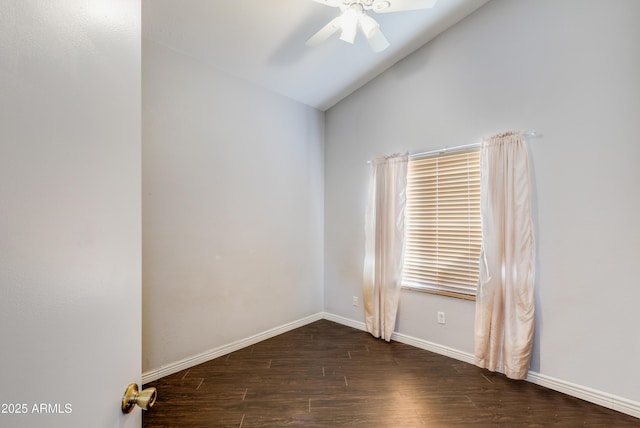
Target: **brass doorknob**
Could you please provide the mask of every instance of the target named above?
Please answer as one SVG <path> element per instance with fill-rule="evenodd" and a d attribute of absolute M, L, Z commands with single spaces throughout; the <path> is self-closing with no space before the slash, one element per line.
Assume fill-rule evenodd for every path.
<path fill-rule="evenodd" d="M 128 385 L 122 400 L 122 412 L 126 414 L 131 412 L 136 404 L 144 410 L 147 410 L 154 405 L 157 397 L 157 389 L 152 387 L 139 391 L 137 384 L 133 383 Z"/>

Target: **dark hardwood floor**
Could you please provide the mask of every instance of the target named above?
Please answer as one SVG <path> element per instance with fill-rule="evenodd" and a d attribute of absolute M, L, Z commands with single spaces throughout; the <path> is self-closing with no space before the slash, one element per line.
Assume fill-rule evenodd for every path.
<path fill-rule="evenodd" d="M 640 420 L 524 381 L 514 381 L 465 363 L 397 342 L 388 343 L 374 338 L 367 333 L 325 320 L 321 320 L 225 356 L 145 385 L 158 387 L 158 397 L 155 407 L 143 414 L 143 427 L 244 427 L 312 426 L 321 427 L 350 426 L 375 427 L 579 427 L 640 427 Z"/>

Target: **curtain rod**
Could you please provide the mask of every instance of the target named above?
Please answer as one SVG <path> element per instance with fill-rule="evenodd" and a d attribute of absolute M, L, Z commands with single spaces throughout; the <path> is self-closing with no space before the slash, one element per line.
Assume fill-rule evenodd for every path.
<path fill-rule="evenodd" d="M 429 151 L 421 152 L 417 153 L 409 154 L 409 158 L 426 156 L 433 154 L 443 154 L 452 151 L 463 150 L 465 149 L 478 147 L 481 145 L 481 141 L 476 143 L 472 143 L 470 144 L 457 146 L 448 148 L 448 147 L 443 148 Z M 533 137 L 538 137 L 542 135 L 535 131 L 526 131 L 522 132 L 522 135 Z"/>

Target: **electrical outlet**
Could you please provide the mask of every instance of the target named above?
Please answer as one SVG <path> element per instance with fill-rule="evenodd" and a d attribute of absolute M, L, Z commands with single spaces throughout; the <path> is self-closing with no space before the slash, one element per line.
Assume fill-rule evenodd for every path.
<path fill-rule="evenodd" d="M 353 305 L 354 306 L 358 306 L 358 298 L 357 296 L 353 296 L 353 301 L 352 299 Z"/>
<path fill-rule="evenodd" d="M 437 315 L 437 322 L 440 324 L 445 324 L 445 313 L 443 312 L 438 312 Z"/>

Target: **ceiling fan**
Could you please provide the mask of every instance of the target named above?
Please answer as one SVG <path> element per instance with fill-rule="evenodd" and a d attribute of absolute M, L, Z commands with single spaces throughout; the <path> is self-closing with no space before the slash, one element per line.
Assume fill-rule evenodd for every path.
<path fill-rule="evenodd" d="M 359 28 L 366 38 L 372 50 L 376 53 L 387 48 L 389 43 L 381 31 L 378 22 L 366 13 L 371 10 L 377 13 L 386 13 L 431 8 L 438 0 L 312 0 L 332 7 L 339 7 L 342 13 L 331 21 L 306 41 L 306 46 L 313 47 L 319 45 L 340 29 L 341 31 L 340 39 L 353 45 Z"/>

